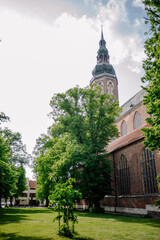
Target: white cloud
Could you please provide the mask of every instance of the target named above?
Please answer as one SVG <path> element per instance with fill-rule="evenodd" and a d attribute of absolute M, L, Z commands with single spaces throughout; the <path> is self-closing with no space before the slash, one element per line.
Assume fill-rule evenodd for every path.
<path fill-rule="evenodd" d="M 0 75 L 1 83 L 0 106 L 0 111 L 4 111 L 11 119 L 10 127 L 15 131 L 19 131 L 22 133 L 24 142 L 26 143 L 29 151 L 31 152 L 37 138 L 41 133 L 45 133 L 47 128 L 52 122 L 47 116 L 50 111 L 49 102 L 54 93 L 58 92 L 62 92 L 78 84 L 83 87 L 89 84 L 91 77 L 91 72 L 96 63 L 96 56 L 98 48 L 98 43 L 100 39 L 100 26 L 103 21 L 104 35 L 111 58 L 111 63 L 115 68 L 118 77 L 120 90 L 119 94 L 121 103 L 125 101 L 139 89 L 141 69 L 141 64 L 143 57 L 143 47 L 140 36 L 134 31 L 125 35 L 116 29 L 118 25 L 122 21 L 124 28 L 128 21 L 128 15 L 125 6 L 126 1 L 110 0 L 106 6 L 98 5 L 97 9 L 98 13 L 96 17 L 90 17 L 85 16 L 78 18 L 68 13 L 63 13 L 54 21 L 52 25 L 35 18 L 20 14 L 13 10 L 1 11 L 0 20 L 0 26 L 2 42 L 0 45 L 0 64 L 1 68 Z M 128 91 L 124 90 L 127 86 Z"/>
<path fill-rule="evenodd" d="M 132 3 L 134 7 L 140 7 L 144 8 L 144 4 L 143 4 L 142 0 L 133 0 L 133 3 Z"/>
<path fill-rule="evenodd" d="M 127 0 L 120 0 L 122 1 L 114 0 L 109 0 L 107 4 L 105 6 L 100 3 L 97 8 L 97 5 L 96 8 L 98 9 L 98 16 L 102 22 L 109 20 L 108 21 L 108 22 L 112 21 L 112 24 L 120 20 L 120 21 L 127 22 L 128 20 L 128 14 L 125 5 Z"/>

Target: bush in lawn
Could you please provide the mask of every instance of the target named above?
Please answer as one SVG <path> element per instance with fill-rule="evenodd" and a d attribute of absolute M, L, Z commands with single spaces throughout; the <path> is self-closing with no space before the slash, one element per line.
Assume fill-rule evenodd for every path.
<path fill-rule="evenodd" d="M 64 236 L 71 237 L 73 236 L 74 232 L 74 224 L 78 222 L 77 220 L 77 216 L 75 216 L 74 212 L 75 204 L 75 200 L 81 199 L 81 193 L 80 193 L 76 190 L 73 187 L 73 183 L 77 182 L 75 180 L 75 179 L 70 178 L 64 183 L 60 183 L 60 182 L 55 185 L 55 189 L 49 197 L 50 200 L 51 198 L 50 206 L 54 206 L 54 210 L 58 210 L 58 216 L 53 221 L 58 220 L 59 226 L 59 234 Z M 72 225 L 72 229 L 69 225 L 69 221 L 71 221 Z M 63 219 L 63 223 L 61 226 L 61 217 Z"/>
<path fill-rule="evenodd" d="M 104 213 L 105 211 L 103 207 L 90 207 L 89 210 L 91 213 Z"/>

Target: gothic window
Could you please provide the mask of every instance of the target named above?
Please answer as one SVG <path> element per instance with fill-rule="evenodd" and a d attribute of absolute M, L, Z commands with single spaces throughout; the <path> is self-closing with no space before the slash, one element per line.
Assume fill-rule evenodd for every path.
<path fill-rule="evenodd" d="M 134 129 L 136 129 L 140 127 L 141 127 L 142 123 L 141 125 L 141 114 L 140 116 L 139 112 L 136 112 L 134 116 Z"/>
<path fill-rule="evenodd" d="M 143 152 L 142 157 L 142 171 L 143 175 L 144 191 L 145 194 L 153 193 L 157 193 L 158 189 L 157 190 L 156 175 L 156 171 L 155 162 L 154 153 L 152 153 L 149 149 L 145 149 Z"/>
<path fill-rule="evenodd" d="M 121 136 L 123 136 L 127 134 L 127 126 L 126 121 L 123 121 L 121 127 Z"/>
<path fill-rule="evenodd" d="M 119 178 L 120 190 L 120 194 L 122 195 L 126 195 L 130 194 L 130 181 L 129 166 L 128 166 L 126 157 L 122 154 L 121 157 L 119 167 Z"/>

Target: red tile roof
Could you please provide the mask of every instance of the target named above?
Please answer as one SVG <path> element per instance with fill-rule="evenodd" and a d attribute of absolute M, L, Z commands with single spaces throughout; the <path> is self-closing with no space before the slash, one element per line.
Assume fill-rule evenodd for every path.
<path fill-rule="evenodd" d="M 29 187 L 36 187 L 36 181 L 29 180 Z"/>
<path fill-rule="evenodd" d="M 128 134 L 121 137 L 116 140 L 108 145 L 106 149 L 108 153 L 109 152 L 110 153 L 126 146 L 132 143 L 144 138 L 142 135 L 142 132 L 140 128 L 138 129 L 137 129 L 132 132 L 128 133 Z M 144 126 L 143 127 L 143 128 L 147 127 L 150 125 L 146 125 Z"/>

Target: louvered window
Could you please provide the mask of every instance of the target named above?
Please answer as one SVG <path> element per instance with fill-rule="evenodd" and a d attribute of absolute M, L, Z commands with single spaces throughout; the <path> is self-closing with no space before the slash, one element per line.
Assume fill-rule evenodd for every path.
<path fill-rule="evenodd" d="M 128 166 L 126 157 L 123 155 L 122 154 L 119 166 L 119 178 L 120 190 L 120 194 L 122 195 L 126 195 L 130 194 L 130 181 L 129 166 Z"/>
<path fill-rule="evenodd" d="M 142 158 L 142 169 L 143 175 L 144 189 L 144 193 L 146 194 L 153 193 L 157 193 L 158 191 L 156 179 L 156 173 L 155 160 L 154 153 L 149 150 L 150 149 L 146 149 L 143 151 Z"/>

